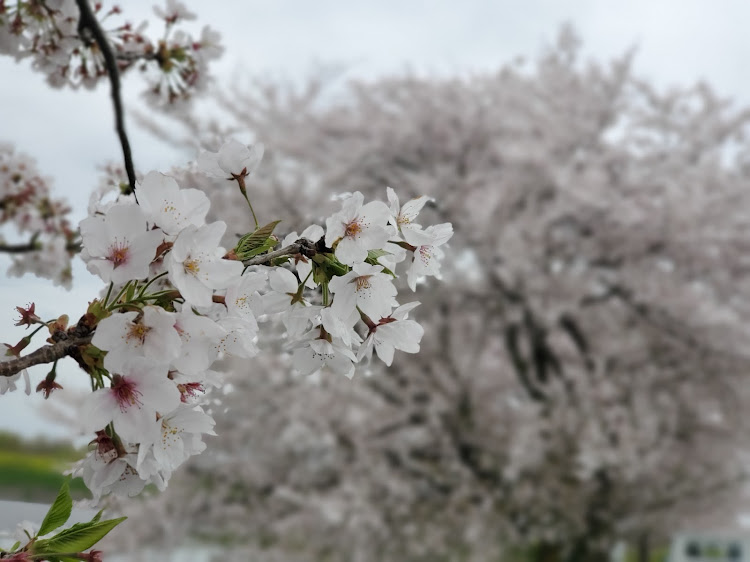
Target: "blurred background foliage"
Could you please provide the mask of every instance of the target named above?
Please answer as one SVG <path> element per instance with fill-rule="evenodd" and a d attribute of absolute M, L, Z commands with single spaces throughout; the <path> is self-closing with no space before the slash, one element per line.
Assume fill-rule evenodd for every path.
<path fill-rule="evenodd" d="M 170 145 L 216 150 L 225 136 L 251 136 L 266 143 L 266 155 L 249 189 L 264 222 L 288 216 L 280 228 L 298 231 L 332 213 L 331 194 L 348 190 L 383 199 L 388 185 L 408 197 L 431 195 L 436 201 L 424 210 L 426 224 L 450 221 L 455 229 L 442 283 L 425 283 L 414 296 L 425 304 L 413 314 L 426 328 L 419 355 L 397 354 L 393 368 L 384 373 L 375 362 L 351 382 L 324 375 L 303 380 L 290 372 L 283 341 L 270 336 L 264 343 L 272 352 L 249 365 L 227 364 L 232 380 L 214 409 L 219 437 L 208 442 L 211 454 L 198 457 L 174 478 L 165 494 L 122 507 L 137 522 L 117 547 L 126 550 L 145 542 L 169 548 L 194 535 L 221 540 L 237 558 L 274 561 L 493 561 L 517 555 L 535 562 L 602 562 L 620 542 L 632 545 L 626 556 L 642 562 L 660 558 L 673 533 L 687 529 L 737 529 L 746 504 L 748 407 L 750 403 L 750 269 L 747 258 L 750 197 L 750 110 L 733 106 L 705 84 L 664 90 L 640 78 L 632 70 L 632 52 L 610 61 L 584 60 L 576 33 L 566 26 L 555 43 L 532 63 L 515 63 L 464 78 L 403 74 L 349 83 L 331 92 L 325 78 L 314 76 L 302 87 L 252 77 L 214 91 L 214 113 L 196 110 L 164 124 L 142 115 L 141 123 Z M 218 180 L 210 194 L 214 216 L 229 221 L 228 240 L 250 228 L 238 194 Z M 189 168 L 173 170 L 183 186 L 205 181 Z"/>
<path fill-rule="evenodd" d="M 63 471 L 68 470 L 71 464 L 81 458 L 86 453 L 82 449 L 73 447 L 68 441 L 52 440 L 41 437 L 33 439 L 25 439 L 6 431 L 0 431 L 0 499 L 44 503 L 51 503 L 55 498 L 65 478 Z M 71 480 L 70 490 L 74 499 L 82 499 L 91 497 L 81 478 Z"/>

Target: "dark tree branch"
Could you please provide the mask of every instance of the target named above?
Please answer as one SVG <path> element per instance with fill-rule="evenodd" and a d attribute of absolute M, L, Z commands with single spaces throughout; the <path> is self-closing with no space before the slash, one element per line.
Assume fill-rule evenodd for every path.
<path fill-rule="evenodd" d="M 38 251 L 43 248 L 34 241 L 27 242 L 29 243 L 13 244 L 8 244 L 0 243 L 0 252 L 4 253 L 13 254 L 30 253 L 28 252 Z M 69 242 L 66 246 L 65 250 L 76 253 L 81 250 L 81 246 L 80 242 Z"/>
<path fill-rule="evenodd" d="M 306 257 L 311 257 L 316 254 L 315 243 L 307 239 L 302 238 L 290 245 L 275 251 L 248 259 L 242 262 L 246 266 L 259 265 L 268 263 L 277 258 L 283 257 L 294 256 L 300 254 Z"/>
<path fill-rule="evenodd" d="M 29 367 L 40 364 L 51 363 L 74 353 L 78 346 L 85 345 L 91 342 L 93 334 L 70 338 L 42 347 L 27 355 L 8 361 L 0 362 L 0 376 L 9 377 L 14 375 Z"/>
<path fill-rule="evenodd" d="M 547 398 L 543 391 L 539 389 L 529 375 L 529 364 L 523 356 L 520 347 L 520 327 L 516 324 L 511 322 L 506 329 L 504 334 L 505 338 L 505 345 L 519 381 L 524 388 L 530 398 L 538 402 L 543 402 Z"/>
<path fill-rule="evenodd" d="M 76 0 L 80 13 L 80 17 L 78 25 L 78 32 L 81 39 L 86 43 L 90 43 L 92 39 L 96 42 L 105 60 L 111 87 L 111 95 L 114 106 L 116 129 L 122 148 L 125 167 L 128 179 L 130 193 L 135 194 L 135 173 L 129 141 L 125 131 L 124 114 L 121 98 L 121 90 L 117 60 L 112 48 L 107 39 L 87 0 Z"/>

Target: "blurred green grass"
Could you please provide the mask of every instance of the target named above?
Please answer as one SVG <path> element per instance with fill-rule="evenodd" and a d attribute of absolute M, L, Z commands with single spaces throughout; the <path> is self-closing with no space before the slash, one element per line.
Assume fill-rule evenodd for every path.
<path fill-rule="evenodd" d="M 62 472 L 69 468 L 74 461 L 83 458 L 85 451 L 77 449 L 67 442 L 42 439 L 26 440 L 12 433 L 0 431 L 0 499 L 48 503 L 53 501 L 65 477 Z M 90 494 L 79 477 L 71 482 L 71 494 L 76 499 L 89 498 Z"/>

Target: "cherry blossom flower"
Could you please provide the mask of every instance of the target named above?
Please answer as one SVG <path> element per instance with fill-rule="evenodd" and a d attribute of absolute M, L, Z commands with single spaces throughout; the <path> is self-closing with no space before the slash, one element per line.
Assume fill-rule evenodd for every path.
<path fill-rule="evenodd" d="M 318 319 L 323 307 L 316 305 L 306 305 L 308 306 L 296 305 L 281 314 L 281 319 L 289 339 L 294 340 L 300 339 Z"/>
<path fill-rule="evenodd" d="M 352 270 L 343 276 L 336 277 L 329 282 L 330 291 L 336 295 L 331 308 L 342 318 L 348 317 L 357 307 L 369 317 L 376 320 L 389 315 L 394 306 L 397 289 L 393 284 L 391 276 L 383 273 L 383 267 L 362 263 L 354 265 Z"/>
<path fill-rule="evenodd" d="M 145 357 L 155 361 L 168 362 L 178 357 L 182 347 L 182 343 L 179 332 L 175 329 L 175 315 L 157 306 L 145 306 L 141 312 L 130 311 L 114 314 L 100 321 L 92 341 L 93 345 L 108 352 L 104 359 L 104 366 L 111 371 L 118 372 L 130 357 Z"/>
<path fill-rule="evenodd" d="M 177 409 L 155 421 L 150 431 L 144 435 L 140 442 L 138 457 L 138 466 L 139 470 L 148 453 L 152 454 L 156 465 L 161 470 L 172 472 L 190 456 L 201 452 L 207 447 L 200 436 L 204 434 L 215 435 L 213 428 L 215 423 L 212 417 L 205 413 L 201 408 L 196 406 L 180 405 Z"/>
<path fill-rule="evenodd" d="M 349 265 L 362 262 L 366 259 L 368 250 L 383 248 L 395 230 L 387 228 L 387 223 L 390 213 L 388 207 L 380 201 L 374 201 L 363 205 L 364 197 L 361 192 L 356 192 L 343 203 L 342 210 L 326 219 L 326 226 L 327 230 L 325 240 L 327 246 L 332 247 L 336 242 L 335 255 L 343 263 Z"/>
<path fill-rule="evenodd" d="M 264 312 L 268 314 L 281 313 L 281 319 L 287 331 L 287 335 L 292 339 L 296 339 L 309 329 L 309 325 L 316 317 L 320 311 L 320 307 L 311 305 L 303 296 L 297 279 L 293 273 L 283 268 L 276 268 L 269 273 L 270 290 L 262 296 Z"/>
<path fill-rule="evenodd" d="M 258 326 L 254 318 L 245 317 L 245 318 L 230 316 L 219 320 L 219 324 L 225 331 L 225 333 L 216 345 L 217 351 L 222 354 L 242 358 L 251 358 L 257 355 L 259 350 L 256 345 Z"/>
<path fill-rule="evenodd" d="M 353 327 L 359 319 L 359 315 L 356 310 L 352 310 L 349 318 L 342 318 L 334 312 L 331 307 L 326 307 L 321 310 L 321 321 L 325 330 L 334 337 L 340 339 L 344 345 L 350 348 L 353 345 L 362 343 L 362 339 Z"/>
<path fill-rule="evenodd" d="M 86 416 L 80 420 L 83 429 L 88 432 L 103 429 L 108 423 L 113 422 L 117 432 L 123 440 L 135 443 L 147 432 L 157 412 L 172 412 L 180 402 L 180 393 L 175 384 L 167 378 L 167 368 L 165 364 L 139 357 L 135 357 L 128 360 L 118 373 L 113 375 L 111 386 L 99 389 L 87 397 L 85 404 Z"/>
<path fill-rule="evenodd" d="M 202 152 L 199 156 L 197 163 L 200 171 L 211 177 L 226 179 L 243 178 L 253 173 L 259 164 L 264 154 L 264 144 L 259 142 L 247 147 L 235 140 L 231 139 L 222 145 L 218 153 L 208 152 Z"/>
<path fill-rule="evenodd" d="M 224 49 L 221 45 L 221 34 L 209 26 L 202 27 L 200 38 L 193 42 L 192 46 L 195 51 L 195 55 L 197 60 L 204 64 L 210 60 L 217 58 L 223 53 Z"/>
<path fill-rule="evenodd" d="M 325 368 L 337 374 L 341 374 L 351 379 L 354 375 L 356 358 L 352 351 L 339 343 L 334 338 L 333 343 L 323 339 L 313 339 L 305 342 L 292 352 L 292 363 L 295 369 L 302 375 L 311 375 Z"/>
<path fill-rule="evenodd" d="M 165 20 L 169 24 L 173 24 L 180 20 L 195 20 L 197 15 L 187 9 L 184 3 L 177 0 L 166 0 L 166 10 L 165 10 L 158 6 L 154 6 L 154 12 L 156 16 Z"/>
<path fill-rule="evenodd" d="M 142 181 L 137 188 L 138 198 L 141 207 L 146 214 L 150 223 L 158 227 L 165 233 L 171 236 L 175 236 L 188 226 L 200 227 L 205 224 L 205 218 L 210 206 L 210 201 L 203 191 L 196 189 L 180 189 L 175 179 L 152 170 Z"/>
<path fill-rule="evenodd" d="M 431 243 L 431 237 L 422 230 L 422 226 L 414 222 L 419 213 L 426 203 L 434 199 L 427 196 L 422 196 L 411 200 L 400 206 L 399 199 L 396 193 L 391 187 L 387 187 L 387 197 L 389 202 L 391 221 L 398 229 L 399 232 L 406 242 L 412 245 L 417 246 Z"/>
<path fill-rule="evenodd" d="M 139 206 L 131 204 L 119 204 L 111 206 L 104 215 L 89 217 L 81 221 L 80 227 L 87 267 L 91 272 L 100 276 L 104 282 L 120 284 L 133 279 L 142 279 L 148 276 L 150 263 L 155 257 L 156 249 L 162 240 L 162 234 L 158 231 L 148 231 L 146 227 L 146 217 Z"/>
<path fill-rule="evenodd" d="M 195 380 L 195 376 L 201 375 L 211 366 L 217 355 L 216 345 L 226 334 L 224 329 L 213 320 L 205 316 L 195 314 L 190 307 L 184 307 L 182 311 L 175 315 L 173 326 L 182 343 L 178 356 L 172 359 L 170 365 L 182 373 L 193 376 L 191 382 Z"/>
<path fill-rule="evenodd" d="M 176 384 L 181 396 L 181 402 L 184 404 L 191 404 L 196 402 L 206 391 L 207 387 L 217 388 L 224 384 L 224 378 L 223 373 L 207 369 L 193 373 L 184 373 L 180 371 L 170 370 L 169 377 Z M 218 356 L 218 341 L 212 351 L 214 357 Z M 226 336 L 226 332 L 223 330 L 223 335 L 217 340 L 220 342 L 222 338 Z M 190 369 L 194 371 L 198 371 L 198 369 Z"/>
<path fill-rule="evenodd" d="M 262 296 L 264 309 L 267 313 L 271 314 L 285 311 L 295 305 L 306 306 L 308 303 L 299 292 L 299 281 L 291 271 L 283 268 L 277 268 L 270 271 L 268 278 L 270 285 L 270 290 Z"/>
<path fill-rule="evenodd" d="M 437 225 L 428 227 L 423 232 L 431 237 L 431 243 L 418 246 L 414 251 L 413 260 L 407 271 L 407 281 L 410 288 L 414 291 L 418 280 L 425 276 L 434 276 L 439 278 L 440 272 L 440 262 L 444 256 L 444 252 L 440 247 L 448 241 L 453 235 L 453 227 L 449 222 Z"/>
<path fill-rule="evenodd" d="M 35 303 L 31 302 L 26 308 L 20 307 L 16 307 L 16 309 L 20 315 L 20 319 L 13 325 L 20 326 L 24 325 L 28 327 L 36 323 L 40 323 L 41 319 L 36 315 L 35 310 Z"/>
<path fill-rule="evenodd" d="M 91 492 L 96 503 L 104 495 L 112 492 L 121 496 L 134 496 L 140 493 L 149 481 L 141 478 L 136 468 L 137 460 L 136 454 L 131 452 L 118 457 L 116 451 L 111 459 L 100 454 L 96 451 L 92 451 L 84 460 L 82 464 L 73 471 L 73 475 L 82 477 L 85 485 Z"/>
<path fill-rule="evenodd" d="M 378 324 L 371 327 L 368 335 L 358 352 L 357 356 L 359 360 L 363 358 L 371 358 L 373 346 L 378 356 L 387 366 L 391 366 L 396 349 L 409 353 L 419 353 L 420 343 L 424 333 L 423 327 L 413 320 L 407 320 L 408 313 L 421 303 L 413 302 L 398 307 L 389 318 L 382 319 Z"/>
<path fill-rule="evenodd" d="M 231 316 L 235 316 L 243 318 L 251 317 L 254 319 L 262 313 L 262 298 L 259 292 L 266 288 L 267 284 L 267 274 L 264 269 L 246 273 L 227 289 L 225 300 L 227 308 L 227 313 Z"/>
<path fill-rule="evenodd" d="M 226 252 L 219 244 L 227 226 L 222 220 L 197 228 L 191 225 L 184 229 L 177 238 L 168 256 L 167 263 L 170 280 L 188 302 L 199 307 L 209 307 L 212 302 L 213 291 L 226 288 L 238 279 L 244 268 L 242 262 L 222 259 Z"/>

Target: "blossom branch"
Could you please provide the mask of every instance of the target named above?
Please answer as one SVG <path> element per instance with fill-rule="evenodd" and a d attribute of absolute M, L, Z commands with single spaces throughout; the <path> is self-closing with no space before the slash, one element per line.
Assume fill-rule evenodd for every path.
<path fill-rule="evenodd" d="M 14 375 L 29 367 L 40 364 L 50 363 L 72 354 L 77 347 L 90 343 L 94 334 L 87 334 L 89 335 L 74 337 L 70 339 L 65 339 L 38 349 L 28 355 L 0 363 L 0 376 L 9 377 Z"/>
<path fill-rule="evenodd" d="M 242 262 L 246 266 L 259 265 L 268 263 L 277 258 L 297 255 L 301 254 L 307 257 L 311 257 L 315 255 L 317 251 L 313 242 L 303 238 L 290 245 L 275 251 L 248 259 Z"/>
<path fill-rule="evenodd" d="M 128 63 L 128 65 L 134 63 L 138 61 L 145 60 L 149 61 L 154 60 L 161 62 L 158 53 L 133 53 L 119 52 L 114 55 L 118 61 L 122 61 Z"/>
<path fill-rule="evenodd" d="M 42 250 L 42 247 L 33 239 L 27 243 L 13 244 L 8 244 L 0 243 L 0 252 L 11 254 L 19 254 Z M 68 251 L 76 253 L 81 250 L 81 242 L 69 242 L 65 248 Z"/>
<path fill-rule="evenodd" d="M 124 111 L 121 99 L 121 89 L 117 61 L 111 46 L 90 7 L 88 0 L 76 0 L 80 13 L 78 28 L 79 34 L 85 42 L 93 37 L 104 57 L 111 86 L 111 95 L 115 114 L 116 130 L 122 147 L 123 157 L 129 185 L 129 193 L 135 193 L 135 173 L 129 141 L 125 131 L 124 118 Z"/>

